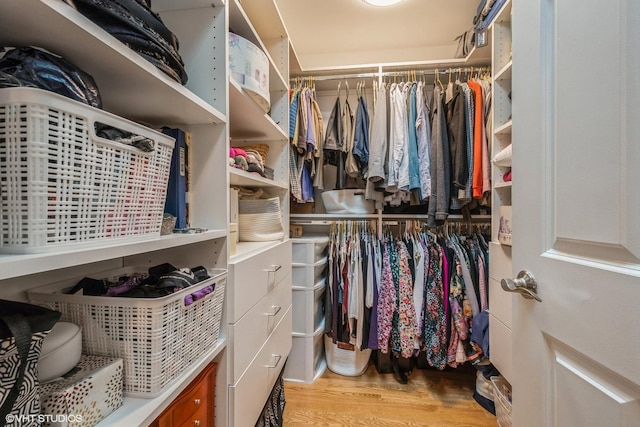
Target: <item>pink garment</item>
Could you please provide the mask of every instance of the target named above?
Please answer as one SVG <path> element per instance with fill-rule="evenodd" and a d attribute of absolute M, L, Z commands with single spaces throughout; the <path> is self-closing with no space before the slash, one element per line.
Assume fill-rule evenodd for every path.
<path fill-rule="evenodd" d="M 229 156 L 233 158 L 234 158 L 237 156 L 242 156 L 246 158 L 248 156 L 247 155 L 246 151 L 240 148 L 238 148 L 230 147 L 229 152 Z"/>
<path fill-rule="evenodd" d="M 479 283 L 480 299 L 481 311 L 488 309 L 487 287 L 485 273 L 485 263 L 483 258 L 479 255 L 478 260 Z"/>

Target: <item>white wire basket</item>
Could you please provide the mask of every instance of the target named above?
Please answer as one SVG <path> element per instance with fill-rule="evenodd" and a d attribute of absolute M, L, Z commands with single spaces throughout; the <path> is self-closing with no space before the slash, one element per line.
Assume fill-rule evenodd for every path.
<path fill-rule="evenodd" d="M 164 297 L 152 298 L 137 298 L 102 296 L 71 295 L 61 293 L 75 284 L 77 280 L 40 287 L 28 291 L 30 302 L 62 312 L 62 321 L 72 322 L 82 327 L 83 354 L 122 358 L 124 370 L 124 393 L 130 397 L 151 398 L 156 397 L 186 369 L 214 347 L 219 335 L 224 299 L 227 271 L 223 269 L 207 269 L 211 278 Z M 214 286 L 214 291 L 186 306 L 184 298 L 208 286 Z M 103 279 L 145 271 L 141 268 L 130 267 L 102 275 Z"/>
<path fill-rule="evenodd" d="M 104 244 L 104 239 L 129 238 L 160 235 L 171 159 L 174 142 L 173 138 L 117 116 L 48 91 L 32 88 L 6 88 L 0 90 L 0 200 L 0 253 L 32 253 L 68 249 L 72 245 Z M 133 146 L 96 136 L 95 124 L 102 124 L 135 134 L 150 141 L 151 151 L 145 152 Z"/>
<path fill-rule="evenodd" d="M 511 387 L 507 381 L 501 376 L 490 377 L 494 387 L 494 402 L 497 421 L 500 427 L 512 427 L 512 419 L 511 414 L 512 404 Z"/>

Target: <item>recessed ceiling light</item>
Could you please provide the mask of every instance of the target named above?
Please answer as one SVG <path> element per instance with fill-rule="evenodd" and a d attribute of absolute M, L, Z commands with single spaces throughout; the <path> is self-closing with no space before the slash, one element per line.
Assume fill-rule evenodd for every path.
<path fill-rule="evenodd" d="M 402 0 L 361 0 L 365 3 L 374 6 L 380 6 L 382 7 L 387 6 L 391 6 L 401 2 Z"/>

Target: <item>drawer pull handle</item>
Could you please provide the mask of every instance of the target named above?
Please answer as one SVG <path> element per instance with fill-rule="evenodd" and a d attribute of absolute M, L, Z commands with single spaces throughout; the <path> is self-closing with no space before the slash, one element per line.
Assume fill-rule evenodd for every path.
<path fill-rule="evenodd" d="M 194 420 L 193 424 L 195 425 L 193 426 L 198 426 L 200 425 L 200 421 L 201 420 L 197 419 L 195 420 Z"/>
<path fill-rule="evenodd" d="M 272 268 L 267 271 L 270 272 L 274 272 L 274 273 L 278 271 L 282 268 L 282 265 L 273 265 L 270 267 Z"/>
<path fill-rule="evenodd" d="M 277 367 L 282 357 L 281 355 L 275 355 L 275 354 L 271 356 L 274 356 L 276 359 L 276 363 L 273 365 L 266 365 L 267 368 L 272 369 Z"/>
<path fill-rule="evenodd" d="M 266 313 L 267 316 L 275 316 L 280 312 L 282 307 L 280 306 L 273 306 L 271 307 L 275 310 L 274 311 L 273 313 Z"/>
<path fill-rule="evenodd" d="M 199 405 L 201 404 L 201 400 L 199 398 L 195 398 L 197 399 L 194 399 L 194 403 L 195 405 Z"/>

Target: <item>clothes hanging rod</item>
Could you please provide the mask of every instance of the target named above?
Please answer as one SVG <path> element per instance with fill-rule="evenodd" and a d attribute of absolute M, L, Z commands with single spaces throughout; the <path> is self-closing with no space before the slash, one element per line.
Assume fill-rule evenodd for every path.
<path fill-rule="evenodd" d="M 401 71 L 370 72 L 368 73 L 357 73 L 334 75 L 315 76 L 311 74 L 304 76 L 300 76 L 289 78 L 292 83 L 300 79 L 304 80 L 323 81 L 336 80 L 355 79 L 370 78 L 389 77 L 407 75 L 414 73 L 418 75 L 430 75 L 454 73 L 464 73 L 480 71 L 490 71 L 490 67 L 486 66 L 481 67 L 451 67 L 443 69 L 425 69 L 421 70 L 417 69 L 405 69 Z"/>
<path fill-rule="evenodd" d="M 374 214 L 370 214 L 359 216 L 356 215 L 348 217 L 346 215 L 339 217 L 329 214 L 290 214 L 290 224 L 305 225 L 329 225 L 334 222 L 341 221 L 356 221 L 354 222 L 374 220 L 375 221 L 380 220 L 384 223 L 393 223 L 406 220 L 424 221 L 429 217 L 425 214 L 382 214 L 381 217 Z M 444 222 L 457 223 L 471 222 L 478 223 L 488 223 L 491 219 L 491 215 L 472 215 L 468 220 L 461 215 L 449 215 L 448 219 Z"/>

